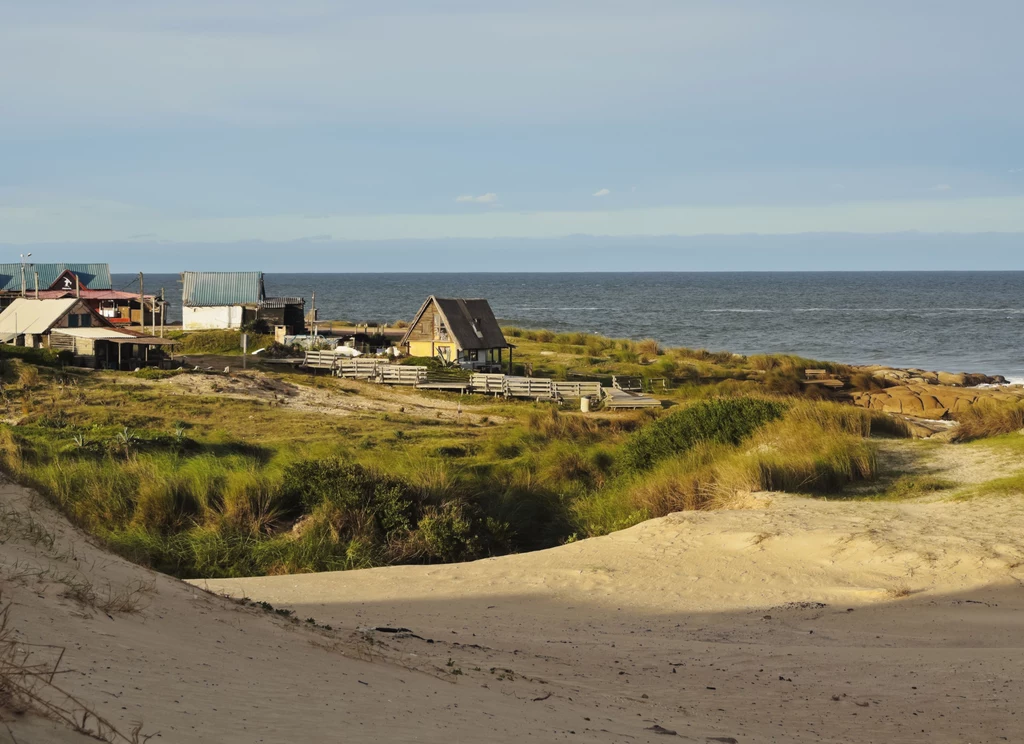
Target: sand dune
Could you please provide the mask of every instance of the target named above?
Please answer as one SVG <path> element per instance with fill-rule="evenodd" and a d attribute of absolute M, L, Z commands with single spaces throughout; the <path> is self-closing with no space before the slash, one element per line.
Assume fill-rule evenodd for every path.
<path fill-rule="evenodd" d="M 349 741 L 479 742 L 483 741 L 906 742 L 1020 741 L 1024 727 L 1016 707 L 1024 692 L 1019 670 L 1024 662 L 1024 498 L 977 500 L 967 503 L 842 503 L 763 495 L 746 510 L 671 515 L 613 535 L 541 552 L 449 566 L 415 566 L 342 573 L 196 582 L 211 589 L 295 610 L 298 623 L 258 607 L 238 604 L 107 555 L 18 487 L 4 486 L 3 594 L 20 641 L 66 647 L 57 682 L 125 731 L 137 720 L 163 741 L 246 742 Z M 39 719 L 7 715 L 13 742 L 58 741 Z M 139 603 L 130 613 L 103 610 L 104 600 L 127 589 Z M 84 603 L 68 595 L 75 581 L 90 581 L 98 597 Z M 52 545 L 33 537 L 32 523 L 54 535 Z"/>

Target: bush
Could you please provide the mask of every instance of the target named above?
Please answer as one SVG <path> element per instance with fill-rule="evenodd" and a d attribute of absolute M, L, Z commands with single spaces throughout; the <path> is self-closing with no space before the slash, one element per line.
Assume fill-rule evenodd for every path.
<path fill-rule="evenodd" d="M 444 562 L 457 562 L 479 557 L 482 551 L 479 531 L 474 525 L 472 519 L 468 517 L 463 506 L 450 503 L 438 509 L 432 509 L 419 521 L 419 532 L 426 545 L 430 555 Z"/>
<path fill-rule="evenodd" d="M 280 501 L 283 509 L 292 514 L 311 512 L 326 504 L 333 508 L 341 530 L 348 528 L 354 533 L 364 532 L 374 526 L 385 537 L 410 530 L 416 515 L 411 490 L 404 482 L 375 473 L 359 465 L 333 460 L 309 460 L 293 463 L 286 468 L 282 480 Z"/>
<path fill-rule="evenodd" d="M 954 441 L 966 441 L 1024 430 L 1024 401 L 989 401 L 981 400 L 964 411 L 955 413 L 954 416 L 960 424 L 953 435 Z"/>
<path fill-rule="evenodd" d="M 0 344 L 0 358 L 16 358 L 29 363 L 43 366 L 58 367 L 62 362 L 60 355 L 56 352 L 50 349 L 18 346 L 6 344 Z"/>
<path fill-rule="evenodd" d="M 786 409 L 785 405 L 776 401 L 748 397 L 702 401 L 682 410 L 670 414 L 643 428 L 632 436 L 625 444 L 622 461 L 627 468 L 638 471 L 648 469 L 659 460 L 688 451 L 699 442 L 737 444 L 765 424 L 782 416 Z"/>
<path fill-rule="evenodd" d="M 661 348 L 657 341 L 652 339 L 646 339 L 637 343 L 637 350 L 640 355 L 647 359 L 652 360 L 663 353 Z"/>

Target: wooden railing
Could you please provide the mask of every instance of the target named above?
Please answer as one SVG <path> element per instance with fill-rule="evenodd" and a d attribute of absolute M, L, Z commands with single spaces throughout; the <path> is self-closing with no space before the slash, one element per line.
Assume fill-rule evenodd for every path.
<path fill-rule="evenodd" d="M 602 393 L 602 384 L 596 381 L 556 381 L 552 379 L 477 373 L 467 375 L 461 371 L 431 371 L 425 366 L 391 364 L 388 360 L 341 357 L 329 351 L 310 351 L 305 354 L 304 366 L 313 369 L 327 369 L 337 376 L 346 378 L 371 380 L 380 384 L 444 387 L 455 387 L 455 383 L 461 383 L 458 387 L 472 393 L 521 398 L 550 399 L 600 397 Z"/>

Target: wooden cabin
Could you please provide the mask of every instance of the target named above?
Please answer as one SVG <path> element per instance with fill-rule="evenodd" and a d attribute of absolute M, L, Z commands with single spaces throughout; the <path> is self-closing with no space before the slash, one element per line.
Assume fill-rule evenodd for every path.
<path fill-rule="evenodd" d="M 166 351 L 175 342 L 115 327 L 81 298 L 40 299 L 18 297 L 0 315 L 0 343 L 70 352 L 75 366 L 95 368 L 127 369 L 159 363 L 167 357 Z"/>
<path fill-rule="evenodd" d="M 410 356 L 439 358 L 443 362 L 476 371 L 512 371 L 512 345 L 507 342 L 486 299 L 440 298 L 432 295 L 422 305 L 399 344 Z"/>

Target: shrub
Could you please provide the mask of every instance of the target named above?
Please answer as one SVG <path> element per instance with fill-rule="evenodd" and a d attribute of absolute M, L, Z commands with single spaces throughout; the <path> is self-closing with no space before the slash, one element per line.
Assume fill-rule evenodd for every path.
<path fill-rule="evenodd" d="M 660 459 L 685 452 L 699 442 L 737 443 L 751 434 L 766 423 L 782 416 L 787 407 L 780 402 L 749 397 L 703 401 L 657 420 L 636 433 L 625 443 L 622 462 L 628 468 L 634 470 L 647 470 Z"/>
<path fill-rule="evenodd" d="M 989 401 L 981 400 L 965 410 L 954 414 L 959 424 L 953 436 L 955 441 L 965 441 L 1015 432 L 1024 429 L 1024 401 Z"/>
<path fill-rule="evenodd" d="M 371 524 L 385 536 L 409 530 L 415 517 L 415 510 L 410 490 L 404 482 L 378 474 L 359 465 L 344 463 L 336 459 L 299 461 L 288 466 L 284 472 L 281 488 L 281 508 L 290 513 L 310 512 L 324 504 L 328 504 L 336 510 L 339 530 L 347 527 L 355 532 L 368 529 Z"/>
<path fill-rule="evenodd" d="M 662 354 L 663 353 L 661 348 L 657 341 L 652 339 L 646 339 L 637 343 L 637 351 L 643 358 L 652 359 Z"/>
<path fill-rule="evenodd" d="M 31 364 L 54 367 L 61 365 L 61 359 L 58 353 L 50 349 L 27 347 L 5 344 L 0 344 L 0 357 L 5 358 L 15 358 Z"/>
<path fill-rule="evenodd" d="M 438 508 L 431 508 L 418 524 L 419 532 L 431 556 L 445 562 L 455 562 L 479 557 L 482 546 L 472 519 L 468 517 L 463 506 L 450 503 Z"/>

